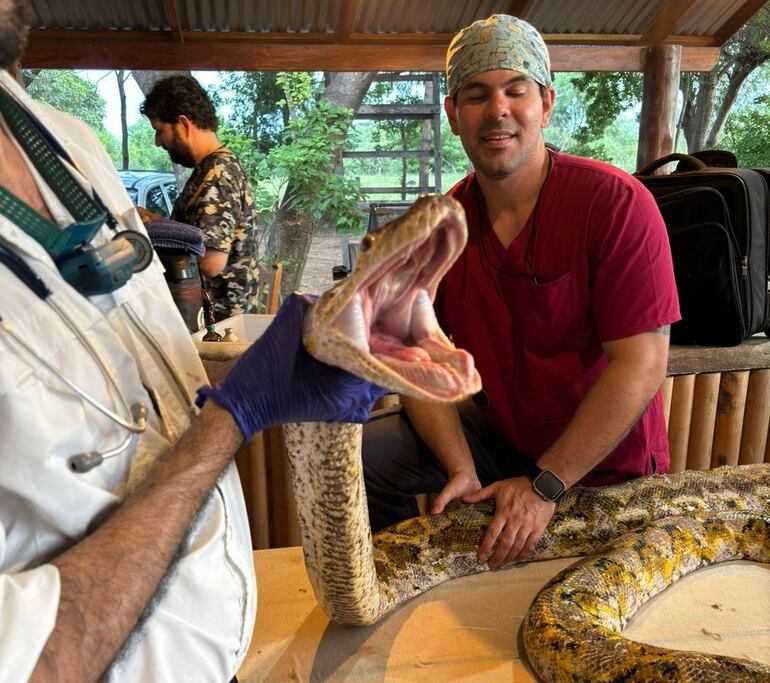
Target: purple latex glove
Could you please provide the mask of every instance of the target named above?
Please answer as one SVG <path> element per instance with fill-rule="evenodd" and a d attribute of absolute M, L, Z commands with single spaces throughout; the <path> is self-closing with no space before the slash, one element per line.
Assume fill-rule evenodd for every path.
<path fill-rule="evenodd" d="M 292 294 L 279 311 L 275 319 L 262 336 L 250 346 L 216 387 L 205 386 L 198 389 L 197 403 L 200 407 L 210 397 L 230 412 L 247 441 L 261 429 L 284 423 L 313 421 L 362 423 L 366 421 L 374 402 L 385 393 L 383 389 L 342 370 L 317 361 L 305 349 L 301 341 L 302 325 L 305 312 L 312 299 L 305 295 Z"/>

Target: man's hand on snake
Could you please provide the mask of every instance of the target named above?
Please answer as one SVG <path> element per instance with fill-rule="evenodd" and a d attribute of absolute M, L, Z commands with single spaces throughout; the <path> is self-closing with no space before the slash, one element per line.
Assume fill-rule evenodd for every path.
<path fill-rule="evenodd" d="M 463 497 L 464 503 L 476 503 L 491 498 L 495 498 L 495 513 L 486 531 L 478 552 L 478 559 L 482 562 L 488 560 L 490 568 L 497 568 L 511 562 L 524 560 L 531 552 L 544 532 L 555 510 L 555 503 L 543 500 L 533 490 L 527 477 L 517 477 L 496 482 L 474 493 Z"/>
<path fill-rule="evenodd" d="M 480 490 L 482 486 L 474 469 L 461 471 L 449 477 L 448 482 L 436 497 L 431 507 L 430 514 L 435 515 L 442 513 L 447 505 L 454 500 L 461 499 Z"/>

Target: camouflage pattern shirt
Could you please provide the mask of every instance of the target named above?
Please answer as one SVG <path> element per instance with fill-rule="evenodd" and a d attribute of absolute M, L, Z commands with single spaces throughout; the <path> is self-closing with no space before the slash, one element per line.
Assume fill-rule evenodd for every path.
<path fill-rule="evenodd" d="M 211 278 L 204 276 L 204 283 L 209 293 L 217 320 L 243 313 L 256 312 L 256 296 L 258 279 L 256 218 L 250 186 L 237 156 L 228 150 L 222 149 L 210 154 L 195 167 L 182 192 L 175 203 L 171 219 L 197 226 L 201 229 L 204 247 L 228 253 L 228 260 L 223 272 Z"/>

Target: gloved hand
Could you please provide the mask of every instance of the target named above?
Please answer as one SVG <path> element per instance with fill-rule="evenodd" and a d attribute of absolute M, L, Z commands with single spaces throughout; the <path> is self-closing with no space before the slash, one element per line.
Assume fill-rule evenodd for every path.
<path fill-rule="evenodd" d="M 196 403 L 200 406 L 211 397 L 231 413 L 247 441 L 257 432 L 267 427 L 283 423 L 315 421 L 364 423 L 375 401 L 386 391 L 345 371 L 317 361 L 305 350 L 301 340 L 303 317 L 312 299 L 305 295 L 292 294 L 279 311 L 275 319 L 262 336 L 250 346 L 216 387 L 205 386 L 199 389 Z"/>

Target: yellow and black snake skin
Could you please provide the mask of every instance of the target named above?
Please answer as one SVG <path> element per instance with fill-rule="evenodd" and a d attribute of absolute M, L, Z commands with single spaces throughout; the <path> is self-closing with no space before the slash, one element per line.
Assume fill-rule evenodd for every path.
<path fill-rule="evenodd" d="M 552 520 L 529 560 L 589 555 L 554 578 L 536 599 L 526 619 L 523 636 L 526 652 L 536 673 L 545 681 L 770 681 L 770 668 L 757 662 L 694 652 L 673 651 L 629 641 L 622 636 L 623 627 L 645 601 L 688 573 L 717 562 L 738 559 L 770 562 L 770 463 L 649 477 L 601 488 L 572 488 L 559 500 Z M 441 515 L 416 517 L 371 535 L 362 474 L 360 425 L 308 423 L 283 427 L 300 525 L 306 568 L 318 601 L 330 619 L 343 624 L 372 624 L 407 600 L 444 581 L 489 569 L 475 557 L 493 510 L 491 501 L 475 505 L 456 505 Z M 422 270 L 441 248 L 449 260 L 465 243 L 465 222 L 457 203 L 447 198 L 423 198 L 403 220 L 382 229 L 348 280 L 326 293 L 306 315 L 304 337 L 307 349 L 322 361 L 337 365 L 390 389 L 421 398 L 452 400 L 451 396 L 420 384 L 420 375 L 401 374 L 346 337 L 346 331 L 334 322 L 362 287 L 377 287 L 389 271 L 382 264 L 395 264 L 399 281 L 409 276 L 412 261 Z M 453 388 L 456 400 L 478 390 L 477 378 L 459 359 Z M 426 287 L 431 298 L 435 292 L 435 278 L 429 277 Z M 446 235 L 431 232 L 438 225 L 450 225 Z M 413 233 L 419 237 L 414 257 L 410 243 Z M 382 298 L 374 289 L 362 296 Z M 399 283 L 383 285 L 389 291 Z M 436 278 L 449 266 L 438 268 Z"/>

